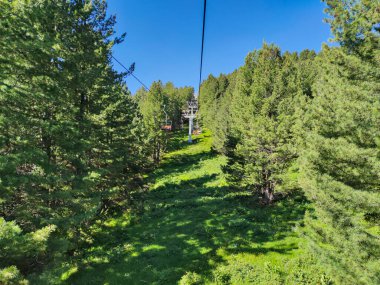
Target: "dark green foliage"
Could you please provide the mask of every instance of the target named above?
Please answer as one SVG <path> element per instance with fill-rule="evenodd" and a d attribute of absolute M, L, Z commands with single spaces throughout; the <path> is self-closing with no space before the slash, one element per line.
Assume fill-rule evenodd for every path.
<path fill-rule="evenodd" d="M 245 65 L 236 72 L 228 76 L 221 76 L 217 78 L 210 76 L 203 84 L 200 100 L 200 110 L 204 124 L 214 132 L 215 140 L 214 144 L 216 149 L 226 154 L 228 159 L 225 170 L 231 185 L 247 187 L 255 191 L 261 192 L 270 203 L 274 198 L 274 190 L 284 190 L 295 189 L 295 169 L 294 165 L 297 154 L 297 143 L 300 130 L 297 120 L 302 113 L 302 107 L 311 95 L 311 85 L 316 75 L 311 66 L 316 53 L 305 50 L 300 55 L 287 53 L 282 55 L 278 47 L 265 45 L 262 49 L 254 52 L 247 56 Z"/>
<path fill-rule="evenodd" d="M 16 265 L 24 274 L 43 266 L 50 261 L 61 257 L 67 252 L 74 253 L 82 241 L 84 233 L 93 220 L 111 209 L 125 206 L 131 194 L 139 189 L 141 172 L 147 167 L 147 155 L 144 148 L 146 141 L 137 108 L 122 81 L 123 75 L 113 71 L 110 60 L 112 46 L 123 38 L 113 38 L 115 18 L 106 16 L 106 5 L 104 1 L 9 1 L 1 0 L 0 5 L 0 152 L 0 213 L 5 219 L 0 243 L 4 244 L 0 261 L 0 266 Z"/>
<path fill-rule="evenodd" d="M 16 222 L 7 222 L 2 218 L 0 218 L 0 245 L 1 249 L 0 256 L 0 267 L 5 267 L 11 264 L 17 264 L 23 271 L 30 270 L 31 260 L 36 259 L 42 259 L 48 247 L 48 241 L 49 237 L 56 229 L 55 225 L 47 226 L 34 232 L 30 232 L 26 234 L 22 234 L 21 228 L 14 223 Z"/>
<path fill-rule="evenodd" d="M 194 95 L 193 87 L 177 88 L 171 83 L 154 82 L 149 91 L 142 89 L 133 98 L 123 82 L 124 75 L 114 71 L 110 60 L 113 45 L 123 42 L 124 36 L 114 37 L 115 16 L 107 17 L 105 0 L 38 1 L 0 0 L 0 284 L 83 283 L 93 279 L 94 283 L 163 283 L 200 284 L 215 281 L 217 284 L 380 284 L 380 0 L 324 0 L 334 38 L 342 46 L 333 48 L 324 47 L 319 55 L 304 49 L 301 53 L 282 53 L 277 46 L 264 44 L 262 48 L 247 55 L 244 66 L 228 75 L 210 76 L 203 83 L 199 97 L 199 121 L 213 132 L 212 151 L 207 132 L 199 137 L 199 143 L 186 147 L 182 135 L 162 130 L 170 124 L 174 130 L 182 129 L 182 111 Z M 143 174 L 154 165 L 158 167 L 148 178 L 152 192 L 144 193 Z M 270 207 L 258 203 L 252 193 L 259 193 L 267 205 L 278 197 L 287 197 Z M 292 231 L 296 227 L 304 234 L 303 242 Z M 168 148 L 172 151 L 159 166 L 163 154 Z M 310 250 L 309 255 L 298 249 L 299 243 Z M 301 187 L 309 202 L 298 195 Z M 224 178 L 237 191 L 231 192 Z M 110 218 L 119 212 L 123 217 Z M 266 262 L 274 256 L 274 262 Z"/>
<path fill-rule="evenodd" d="M 199 100 L 200 110 L 201 121 L 211 129 L 214 128 L 217 123 L 215 117 L 219 109 L 220 100 L 224 97 L 229 84 L 227 77 L 222 74 L 217 78 L 213 77 L 215 76 L 210 75 L 204 83 L 202 84 L 200 92 Z"/>
<path fill-rule="evenodd" d="M 124 87 L 119 87 L 107 100 L 109 104 L 102 114 L 98 117 L 103 131 L 100 133 L 98 149 L 100 155 L 98 168 L 101 169 L 102 179 L 99 186 L 103 188 L 101 195 L 102 202 L 98 212 L 104 213 L 112 208 L 124 208 L 131 200 L 133 193 L 141 191 L 142 182 L 142 171 L 151 165 L 147 159 L 149 155 L 147 148 L 148 144 L 146 131 L 143 126 L 142 121 L 142 117 L 139 113 L 136 105 Z"/>
<path fill-rule="evenodd" d="M 163 87 L 161 82 L 154 82 L 151 86 L 149 91 L 141 90 L 137 96 L 138 104 L 141 113 L 143 117 L 143 123 L 147 131 L 149 142 L 149 147 L 153 161 L 156 165 L 160 161 L 161 155 L 165 148 L 167 139 L 167 134 L 160 129 L 165 123 L 165 116 L 164 107 L 166 104 L 166 99 L 164 94 Z"/>
<path fill-rule="evenodd" d="M 177 130 L 182 128 L 182 112 L 187 106 L 187 102 L 193 98 L 194 94 L 194 89 L 191 87 L 186 87 L 176 88 L 170 81 L 164 85 L 164 92 L 166 99 L 166 113 L 167 111 L 169 121 L 171 121 L 173 129 Z"/>
<path fill-rule="evenodd" d="M 170 82 L 164 85 L 159 81 L 152 84 L 149 91 L 142 88 L 138 90 L 135 96 L 135 100 L 139 107 L 142 117 L 142 122 L 147 132 L 149 142 L 147 146 L 151 154 L 152 159 L 156 165 L 158 164 L 163 153 L 166 149 L 168 143 L 169 133 L 161 129 L 165 126 L 171 126 L 173 131 L 174 130 L 182 128 L 182 112 L 194 95 L 194 90 L 190 87 L 177 88 Z"/>
<path fill-rule="evenodd" d="M 214 136 L 213 145 L 214 149 L 223 154 L 226 150 L 225 145 L 230 127 L 230 105 L 235 84 L 235 79 L 238 72 L 234 72 L 228 75 L 221 74 L 217 79 L 211 75 L 202 83 L 199 99 L 199 118 L 202 124 L 206 126 L 213 132 L 213 138 Z"/>
<path fill-rule="evenodd" d="M 379 55 L 376 51 L 380 50 L 380 39 L 379 35 L 380 31 L 380 0 L 323 0 L 327 5 L 326 11 L 331 17 L 325 20 L 331 25 L 331 30 L 335 36 L 335 40 L 341 44 L 344 49 L 350 53 L 353 52 L 360 56 L 370 59 L 380 60 Z"/>
<path fill-rule="evenodd" d="M 281 57 L 279 49 L 269 46 L 264 46 L 262 50 L 256 52 L 247 57 L 248 64 L 246 69 L 242 69 L 242 75 L 238 79 L 237 87 L 234 94 L 234 101 L 243 102 L 244 109 L 238 109 L 239 103 L 232 107 L 233 125 L 239 135 L 239 141 L 236 146 L 235 151 L 239 157 L 243 157 L 243 165 L 233 165 L 232 170 L 242 167 L 243 171 L 242 179 L 240 185 L 251 188 L 266 193 L 268 201 L 273 199 L 273 193 L 275 185 L 274 174 L 275 168 L 274 159 L 277 154 L 276 147 L 276 139 L 275 126 L 278 115 L 276 111 L 278 104 L 276 97 L 280 97 L 275 93 L 275 81 L 281 66 Z M 236 113 L 240 113 L 240 120 L 235 120 Z"/>
<path fill-rule="evenodd" d="M 310 243 L 313 249 L 318 252 L 329 269 L 342 284 L 378 284 L 380 280 L 380 249 L 378 221 L 366 219 L 366 214 L 379 215 L 380 195 L 380 167 L 378 139 L 380 134 L 379 129 L 380 118 L 379 113 L 380 102 L 378 96 L 380 77 L 379 68 L 353 55 L 346 55 L 341 49 L 325 49 L 318 57 L 319 75 L 314 87 L 315 97 L 308 110 L 307 130 L 305 150 L 301 157 L 302 174 L 301 185 L 311 200 L 315 202 L 315 212 L 310 214 L 308 219 Z"/>
<path fill-rule="evenodd" d="M 379 125 L 380 121 L 380 105 L 379 92 L 380 88 L 379 43 L 378 23 L 379 19 L 379 1 L 325 1 L 328 5 L 327 12 L 333 17 L 329 20 L 337 40 L 342 44 L 343 48 L 324 48 L 316 61 L 318 76 L 313 88 L 313 99 L 308 106 L 304 123 L 305 139 L 300 158 L 301 173 L 300 182 L 310 200 L 314 202 L 315 211 L 308 213 L 306 234 L 309 239 L 309 246 L 316 253 L 330 275 L 339 284 L 380 284 L 380 233 L 379 229 L 380 181 Z"/>
<path fill-rule="evenodd" d="M 305 231 L 310 247 L 336 284 L 378 284 L 380 276 L 379 210 L 380 200 L 380 161 L 379 146 L 380 102 L 378 94 L 380 89 L 379 48 L 379 29 L 380 1 L 326 1 L 330 24 L 336 40 L 343 46 L 338 48 L 324 48 L 320 55 L 306 50 L 299 54 L 281 53 L 276 47 L 264 45 L 262 49 L 250 54 L 246 59 L 245 65 L 238 70 L 231 98 L 217 79 L 211 76 L 204 82 L 203 123 L 215 132 L 219 123 L 214 118 L 221 105 L 220 93 L 230 101 L 230 110 L 227 117 L 227 131 L 222 148 L 216 148 L 227 155 L 227 164 L 224 168 L 230 185 L 262 190 L 269 201 L 275 190 L 291 190 L 301 186 L 315 207 L 308 213 Z M 329 284 L 329 279 L 324 277 L 319 282 Z"/>

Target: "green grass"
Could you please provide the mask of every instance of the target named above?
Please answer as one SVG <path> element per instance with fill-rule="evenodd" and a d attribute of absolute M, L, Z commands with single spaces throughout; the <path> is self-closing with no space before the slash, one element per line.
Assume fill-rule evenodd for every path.
<path fill-rule="evenodd" d="M 293 229 L 303 218 L 306 204 L 298 198 L 290 198 L 268 207 L 262 207 L 248 192 L 233 192 L 229 190 L 220 168 L 225 162 L 225 158 L 212 152 L 210 133 L 200 135 L 196 144 L 188 145 L 184 134 L 176 134 L 169 147 L 170 151 L 165 157 L 160 167 L 147 178 L 150 185 L 150 191 L 146 194 L 143 214 L 133 218 L 127 213 L 112 219 L 101 225 L 94 233 L 92 244 L 79 259 L 74 259 L 66 271 L 60 277 L 66 284 L 176 284 L 186 272 L 194 272 L 201 275 L 208 285 L 214 282 L 213 274 L 222 268 L 237 261 L 251 264 L 255 266 L 282 266 L 289 260 L 301 253 L 299 246 L 300 241 Z"/>

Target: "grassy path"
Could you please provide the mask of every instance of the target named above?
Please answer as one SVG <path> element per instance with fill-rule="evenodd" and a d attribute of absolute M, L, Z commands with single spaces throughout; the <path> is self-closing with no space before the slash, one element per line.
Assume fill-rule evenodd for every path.
<path fill-rule="evenodd" d="M 152 183 L 146 198 L 144 213 L 132 222 L 126 215 L 110 220 L 95 235 L 94 246 L 87 250 L 81 262 L 62 277 L 69 284 L 176 284 L 186 272 L 195 272 L 203 276 L 208 284 L 213 282 L 213 272 L 222 266 L 238 261 L 261 266 L 265 263 L 279 264 L 299 253 L 298 245 L 299 239 L 294 235 L 292 228 L 303 216 L 304 208 L 292 200 L 269 207 L 261 208 L 245 192 L 231 193 L 226 186 L 221 170 L 224 158 L 210 152 L 211 139 L 207 134 L 201 135 L 197 144 L 187 146 L 184 135 L 174 141 L 175 149 L 166 156 L 161 166 L 149 178 Z"/>

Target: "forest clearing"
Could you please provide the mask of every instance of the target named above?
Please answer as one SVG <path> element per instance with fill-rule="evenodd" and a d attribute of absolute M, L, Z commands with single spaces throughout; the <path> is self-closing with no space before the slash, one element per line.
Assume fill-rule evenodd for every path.
<path fill-rule="evenodd" d="M 0 285 L 128 284 L 183 285 L 219 284 L 234 285 L 380 285 L 380 0 L 267 1 L 123 0 L 0 0 Z"/>
<path fill-rule="evenodd" d="M 233 278 L 233 284 L 242 284 L 260 280 L 262 284 L 274 284 L 280 281 L 284 264 L 302 251 L 299 248 L 300 240 L 292 229 L 302 222 L 306 204 L 302 197 L 286 200 L 274 207 L 266 208 L 261 205 L 246 192 L 229 193 L 221 171 L 221 165 L 226 162 L 223 157 L 211 152 L 211 138 L 209 132 L 201 135 L 197 144 L 188 145 L 184 133 L 176 134 L 177 144 L 174 150 L 168 153 L 161 165 L 148 179 L 151 183 L 150 191 L 146 194 L 143 215 L 134 219 L 127 216 L 115 217 L 105 222 L 101 230 L 97 229 L 94 236 L 94 246 L 85 251 L 75 266 L 63 274 L 70 284 L 175 284 L 185 273 L 197 273 L 209 282 L 205 284 L 216 284 L 229 276 Z M 226 273 L 214 282 L 212 271 Z M 262 276 L 256 272 L 256 268 L 265 268 L 268 272 L 262 272 Z M 272 267 L 279 271 L 271 272 Z"/>

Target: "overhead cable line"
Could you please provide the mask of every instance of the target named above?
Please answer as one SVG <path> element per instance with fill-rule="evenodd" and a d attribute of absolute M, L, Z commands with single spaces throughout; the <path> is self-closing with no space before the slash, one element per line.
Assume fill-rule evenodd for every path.
<path fill-rule="evenodd" d="M 207 0 L 204 0 L 203 20 L 202 35 L 201 53 L 200 66 L 199 79 L 198 96 L 200 95 L 200 91 L 202 76 L 203 62 L 204 44 L 205 30 L 206 18 L 206 14 Z"/>
<path fill-rule="evenodd" d="M 132 64 L 130 68 L 125 67 L 121 62 L 112 55 L 110 56 L 122 67 L 127 71 L 127 75 L 131 75 L 133 77 L 148 91 L 150 91 L 150 90 L 138 77 L 133 74 L 134 70 L 134 63 Z"/>

